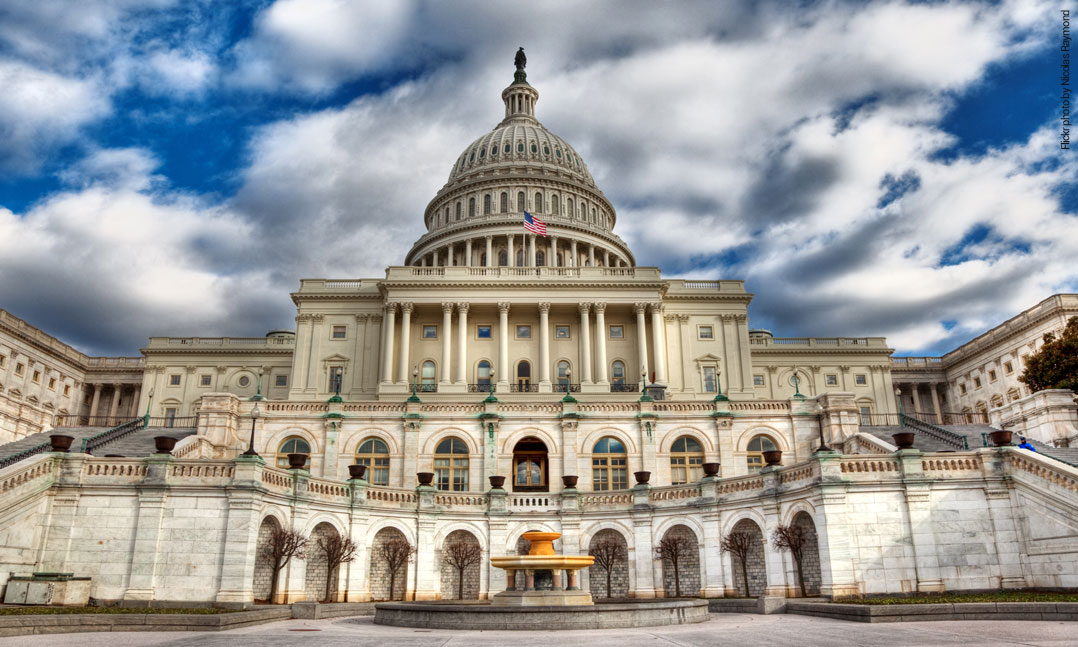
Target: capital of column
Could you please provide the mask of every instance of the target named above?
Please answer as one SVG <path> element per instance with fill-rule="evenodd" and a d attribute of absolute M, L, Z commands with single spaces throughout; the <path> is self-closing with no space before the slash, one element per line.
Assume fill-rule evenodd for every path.
<path fill-rule="evenodd" d="M 591 305 L 597 314 L 605 312 L 606 302 L 596 302 Z"/>
<path fill-rule="evenodd" d="M 391 314 L 395 313 L 398 305 L 396 302 L 388 302 L 384 305 L 384 309 L 387 314 Z"/>
<path fill-rule="evenodd" d="M 547 302 L 539 302 L 538 306 L 540 313 L 547 314 L 549 313 L 551 307 L 551 303 Z"/>
<path fill-rule="evenodd" d="M 492 241 L 493 237 L 492 235 L 485 235 L 484 238 L 487 241 Z"/>
<path fill-rule="evenodd" d="M 368 321 L 370 315 L 366 314 L 354 314 L 354 318 L 357 323 L 364 323 Z"/>
<path fill-rule="evenodd" d="M 578 308 L 580 313 L 583 315 L 587 315 L 591 307 L 591 304 L 587 302 L 583 302 L 578 304 Z"/>
<path fill-rule="evenodd" d="M 509 311 L 511 306 L 510 302 L 499 302 L 498 304 L 499 312 L 507 314 Z"/>
<path fill-rule="evenodd" d="M 450 302 L 442 302 L 441 305 L 444 314 L 452 314 L 454 306 L 454 303 Z"/>
<path fill-rule="evenodd" d="M 311 314 L 309 316 L 312 322 L 317 323 L 321 323 L 324 319 L 325 318 L 323 314 Z"/>
<path fill-rule="evenodd" d="M 660 301 L 655 303 L 650 303 L 649 306 L 650 310 L 653 314 L 657 314 L 662 315 L 663 313 L 663 305 Z"/>
<path fill-rule="evenodd" d="M 641 314 L 645 313 L 647 309 L 648 304 L 644 302 L 635 302 L 634 305 L 634 312 Z"/>
<path fill-rule="evenodd" d="M 469 310 L 470 304 L 467 302 L 456 302 L 456 306 L 458 313 L 463 314 L 467 314 Z"/>
<path fill-rule="evenodd" d="M 400 306 L 402 314 L 404 313 L 408 313 L 410 314 L 413 310 L 414 304 L 411 302 L 401 302 Z"/>
<path fill-rule="evenodd" d="M 680 314 L 676 315 L 677 320 L 681 323 L 687 323 L 690 319 L 690 315 L 686 314 Z"/>

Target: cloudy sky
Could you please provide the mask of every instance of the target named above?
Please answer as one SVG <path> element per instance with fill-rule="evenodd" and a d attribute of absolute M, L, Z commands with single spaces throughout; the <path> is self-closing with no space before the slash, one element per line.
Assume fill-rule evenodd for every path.
<path fill-rule="evenodd" d="M 295 324 L 289 293 L 303 277 L 378 277 L 422 235 L 422 209 L 444 182 L 459 151 L 502 118 L 501 89 L 511 81 L 514 50 L 526 47 L 529 80 L 540 92 L 537 117 L 578 149 L 618 213 L 617 232 L 628 241 L 641 265 L 658 265 L 668 277 L 743 278 L 755 296 L 749 322 L 784 336 L 885 335 L 901 355 L 942 353 L 1054 293 L 1078 290 L 1078 156 L 1059 149 L 1061 4 L 1031 0 L 985 3 L 777 3 L 608 1 L 530 2 L 280 0 L 248 3 L 153 0 L 7 0 L 0 13 L 0 306 L 91 354 L 134 354 L 150 335 L 256 335 Z"/>

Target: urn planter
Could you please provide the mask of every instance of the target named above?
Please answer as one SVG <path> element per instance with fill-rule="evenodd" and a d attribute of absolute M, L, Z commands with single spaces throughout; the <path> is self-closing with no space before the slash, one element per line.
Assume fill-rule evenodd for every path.
<path fill-rule="evenodd" d="M 708 463 L 703 463 L 702 466 L 705 477 L 714 477 L 718 475 L 720 468 L 720 463 L 714 462 L 710 462 Z"/>
<path fill-rule="evenodd" d="M 306 466 L 308 458 L 308 454 L 304 453 L 289 453 L 287 456 L 290 469 L 302 469 Z"/>
<path fill-rule="evenodd" d="M 431 486 L 434 478 L 434 473 L 430 472 L 417 472 L 417 478 L 420 486 Z"/>
<path fill-rule="evenodd" d="M 50 451 L 57 452 L 68 452 L 74 440 L 74 436 L 60 434 L 49 435 L 50 441 Z"/>
<path fill-rule="evenodd" d="M 562 478 L 563 484 L 566 489 L 575 489 L 577 485 L 578 481 L 578 475 L 563 475 Z"/>
<path fill-rule="evenodd" d="M 178 441 L 174 438 L 169 436 L 155 436 L 154 439 L 156 453 L 161 454 L 171 454 L 171 453 Z"/>
<path fill-rule="evenodd" d="M 780 466 L 782 461 L 782 450 L 770 450 L 762 452 L 764 461 L 767 466 Z"/>
<path fill-rule="evenodd" d="M 648 484 L 651 475 L 650 471 L 638 471 L 633 473 L 638 485 Z"/>
<path fill-rule="evenodd" d="M 367 467 L 366 465 L 358 464 L 353 464 L 348 466 L 349 473 L 350 477 L 349 478 L 353 480 L 360 480 L 364 478 Z"/>
<path fill-rule="evenodd" d="M 989 434 L 991 440 L 994 446 L 1000 447 L 1001 446 L 1006 446 L 1011 444 L 1012 436 L 1012 432 L 1008 431 L 994 431 Z"/>
<path fill-rule="evenodd" d="M 506 478 L 505 476 L 493 475 L 488 477 L 490 484 L 492 489 L 503 489 Z"/>
<path fill-rule="evenodd" d="M 915 433 L 911 432 L 898 432 L 900 433 L 891 434 L 895 444 L 898 449 L 910 449 L 914 447 L 915 437 Z"/>

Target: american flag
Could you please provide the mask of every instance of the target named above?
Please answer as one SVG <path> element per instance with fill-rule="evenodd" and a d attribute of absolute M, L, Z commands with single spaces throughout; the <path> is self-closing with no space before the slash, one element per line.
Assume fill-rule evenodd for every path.
<path fill-rule="evenodd" d="M 541 236 L 546 236 L 546 225 L 541 220 L 525 211 L 524 214 L 524 228 L 529 231 Z"/>

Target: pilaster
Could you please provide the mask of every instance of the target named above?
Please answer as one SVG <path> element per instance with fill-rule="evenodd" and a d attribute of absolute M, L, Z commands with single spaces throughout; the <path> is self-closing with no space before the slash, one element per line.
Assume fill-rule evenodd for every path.
<path fill-rule="evenodd" d="M 241 455 L 234 460 L 234 472 L 231 487 L 225 490 L 228 498 L 228 509 L 223 544 L 221 548 L 223 554 L 219 589 L 215 601 L 221 603 L 253 603 L 253 589 L 255 565 L 257 553 L 257 536 L 261 520 L 260 516 L 263 503 L 263 496 L 260 490 L 264 461 L 258 456 L 250 457 Z"/>

